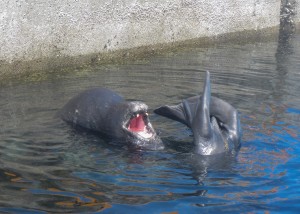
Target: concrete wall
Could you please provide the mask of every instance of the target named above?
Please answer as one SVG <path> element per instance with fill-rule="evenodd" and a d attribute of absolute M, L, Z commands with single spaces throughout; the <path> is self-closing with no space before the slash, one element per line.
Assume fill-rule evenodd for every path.
<path fill-rule="evenodd" d="M 2 63 L 41 59 L 49 57 L 78 56 L 96 53 L 106 53 L 110 51 L 185 40 L 204 37 L 212 37 L 226 33 L 249 30 L 256 30 L 279 26 L 280 0 L 171 0 L 167 1 L 157 0 L 50 0 L 1 0 L 0 5 L 0 59 Z"/>
<path fill-rule="evenodd" d="M 295 17 L 295 22 L 299 24 L 298 25 L 300 24 L 300 2 L 295 0 L 294 1 L 293 3 L 295 4 L 295 16 L 294 19 Z"/>

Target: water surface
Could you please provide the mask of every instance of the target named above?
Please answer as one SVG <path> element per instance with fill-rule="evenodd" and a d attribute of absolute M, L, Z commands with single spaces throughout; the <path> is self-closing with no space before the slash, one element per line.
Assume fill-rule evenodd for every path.
<path fill-rule="evenodd" d="M 61 78 L 50 77 L 45 81 L 17 84 L 13 83 L 0 87 L 0 212 L 19 213 L 64 213 L 68 212 L 131 213 L 217 213 L 280 212 L 295 213 L 300 210 L 300 140 L 299 136 L 300 116 L 300 50 L 299 35 L 295 35 L 290 41 L 279 43 L 274 41 L 250 44 L 224 44 L 209 48 L 195 48 L 131 64 L 117 66 L 93 67 L 80 72 L 80 75 L 68 75 Z M 201 93 L 206 70 L 211 71 L 212 94 L 226 100 L 237 108 L 240 112 L 243 131 L 242 147 L 236 157 L 209 162 L 205 159 L 194 154 L 191 149 L 192 140 L 191 131 L 182 124 L 151 114 L 151 121 L 166 145 L 166 149 L 162 151 L 131 151 L 125 146 L 116 146 L 104 139 L 84 132 L 79 133 L 55 117 L 55 113 L 73 96 L 85 89 L 97 86 L 109 87 L 129 99 L 141 100 L 149 105 L 150 111 L 163 104 L 177 104 L 183 99 Z"/>

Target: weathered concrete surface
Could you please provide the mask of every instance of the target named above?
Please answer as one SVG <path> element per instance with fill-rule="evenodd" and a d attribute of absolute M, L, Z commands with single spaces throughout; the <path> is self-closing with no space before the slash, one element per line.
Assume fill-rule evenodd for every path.
<path fill-rule="evenodd" d="M 0 75 L 9 72 L 21 72 L 34 66 L 43 64 L 43 66 L 65 63 L 69 60 L 73 63 L 85 61 L 71 60 L 83 56 L 90 56 L 86 61 L 99 61 L 99 54 L 103 56 L 108 53 L 113 55 L 111 51 L 115 51 L 146 46 L 154 46 L 158 44 L 169 44 L 175 42 L 206 37 L 213 38 L 220 35 L 234 32 L 259 31 L 263 29 L 279 26 L 280 0 L 184 0 L 163 1 L 159 0 L 55 0 L 48 1 L 43 0 L 1 0 L 0 5 L 0 63 Z M 25 69 L 21 70 L 11 68 L 19 68 L 21 63 L 30 61 L 35 63 L 27 63 Z M 97 57 L 91 56 L 97 53 Z"/>
<path fill-rule="evenodd" d="M 299 24 L 300 24 L 300 2 L 295 0 L 294 0 L 295 8 L 295 22 Z"/>

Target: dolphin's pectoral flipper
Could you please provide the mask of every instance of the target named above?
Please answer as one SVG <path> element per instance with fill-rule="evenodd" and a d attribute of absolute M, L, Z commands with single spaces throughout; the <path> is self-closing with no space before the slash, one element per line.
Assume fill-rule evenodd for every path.
<path fill-rule="evenodd" d="M 211 118 L 210 107 L 211 97 L 210 76 L 209 72 L 206 72 L 206 77 L 202 96 L 198 97 L 198 104 L 195 109 L 194 105 L 195 112 L 196 110 L 193 120 L 191 128 L 194 136 L 195 152 L 202 155 L 209 155 L 226 152 L 226 147 L 224 139 L 218 123 L 217 124 L 217 120 L 213 115 Z"/>
<path fill-rule="evenodd" d="M 207 140 L 211 138 L 212 134 L 212 129 L 210 119 L 210 98 L 211 94 L 210 83 L 210 76 L 209 72 L 206 72 L 206 78 L 203 90 L 203 95 L 198 99 L 200 99 L 198 103 L 194 117 L 192 119 L 192 123 L 191 127 L 193 131 L 194 135 L 194 138 L 204 138 Z"/>

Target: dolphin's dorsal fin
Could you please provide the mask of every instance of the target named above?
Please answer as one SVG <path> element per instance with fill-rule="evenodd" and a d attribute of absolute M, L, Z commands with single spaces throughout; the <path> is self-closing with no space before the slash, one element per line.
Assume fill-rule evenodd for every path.
<path fill-rule="evenodd" d="M 210 139 L 212 135 L 212 130 L 210 118 L 210 103 L 211 93 L 210 78 L 210 74 L 207 70 L 206 73 L 206 77 L 203 89 L 203 94 L 198 98 L 200 99 L 194 116 L 192 122 L 191 127 L 193 131 L 194 135 L 194 137 L 201 137 L 206 139 Z"/>

